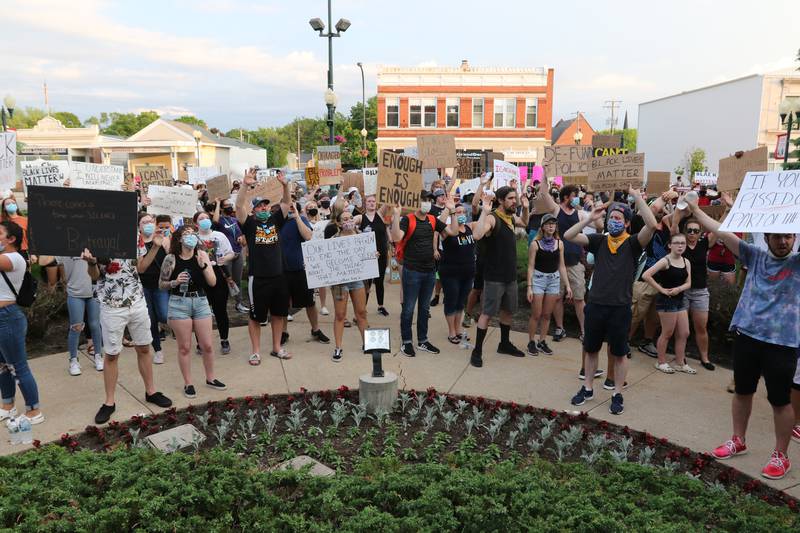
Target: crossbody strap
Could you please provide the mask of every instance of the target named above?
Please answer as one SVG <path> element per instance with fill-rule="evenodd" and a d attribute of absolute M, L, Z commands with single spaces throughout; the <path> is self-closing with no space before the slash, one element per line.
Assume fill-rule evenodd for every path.
<path fill-rule="evenodd" d="M 10 281 L 5 271 L 0 271 L 0 273 L 4 279 L 8 286 L 10 288 L 16 299 L 19 297 L 17 292 L 13 285 Z"/>

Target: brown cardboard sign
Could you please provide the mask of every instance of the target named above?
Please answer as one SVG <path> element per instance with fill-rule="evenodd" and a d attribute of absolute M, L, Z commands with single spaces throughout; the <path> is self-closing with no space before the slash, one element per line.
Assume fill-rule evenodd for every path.
<path fill-rule="evenodd" d="M 727 209 L 727 206 L 723 205 L 711 205 L 707 206 L 701 206 L 700 209 L 712 218 L 717 221 L 721 221 L 722 220 Z"/>
<path fill-rule="evenodd" d="M 220 175 L 207 180 L 206 182 L 208 197 L 212 201 L 217 198 L 224 200 L 230 197 L 231 184 L 227 175 Z"/>
<path fill-rule="evenodd" d="M 438 135 L 425 135 L 417 137 L 418 158 L 423 162 L 423 168 L 428 169 L 451 167 L 455 167 L 457 163 L 455 147 L 455 136 L 451 134 L 442 134 Z"/>
<path fill-rule="evenodd" d="M 341 185 L 339 190 L 345 193 L 352 187 L 356 187 L 359 191 L 361 198 L 365 198 L 364 181 L 363 173 L 359 171 L 360 172 L 347 172 L 342 175 Z"/>
<path fill-rule="evenodd" d="M 592 149 L 617 149 L 622 147 L 622 135 L 618 134 L 610 135 L 600 135 L 596 134 L 592 136 Z"/>
<path fill-rule="evenodd" d="M 618 148 L 593 148 L 593 157 L 603 157 L 611 155 L 616 155 L 625 154 L 629 153 L 629 149 L 620 147 Z"/>
<path fill-rule="evenodd" d="M 671 173 L 667 171 L 648 171 L 647 176 L 647 191 L 649 195 L 656 196 L 669 190 L 670 188 Z"/>
<path fill-rule="evenodd" d="M 720 160 L 717 184 L 718 191 L 730 191 L 739 190 L 746 173 L 750 171 L 768 171 L 768 150 L 766 145 L 752 150 L 744 152 L 737 152 L 741 157 L 734 155 Z"/>
<path fill-rule="evenodd" d="M 641 187 L 644 180 L 644 169 L 645 153 L 636 153 L 594 158 L 591 161 L 588 177 L 589 188 L 593 191 L 604 191 L 627 190 L 629 186 Z"/>
<path fill-rule="evenodd" d="M 174 182 L 170 172 L 165 166 L 151 166 L 142 166 L 137 168 L 137 172 L 141 179 L 140 186 L 142 191 L 146 193 L 150 185 L 167 186 L 173 186 Z"/>
<path fill-rule="evenodd" d="M 320 184 L 320 178 L 318 170 L 316 166 L 310 166 L 305 169 L 305 178 L 308 192 L 314 191 Z"/>
<path fill-rule="evenodd" d="M 423 162 L 417 159 L 388 151 L 382 149 L 378 163 L 377 196 L 377 204 L 384 204 L 392 206 L 399 205 L 410 210 L 417 210 L 420 205 L 420 193 L 423 187 L 422 176 Z"/>
<path fill-rule="evenodd" d="M 271 177 L 263 181 L 257 183 L 254 189 L 254 197 L 265 199 L 269 199 L 270 203 L 270 206 L 274 205 L 282 200 L 283 194 L 283 184 L 275 177 Z"/>
<path fill-rule="evenodd" d="M 340 183 L 342 171 L 341 166 L 341 151 L 339 146 L 317 146 L 318 166 L 318 172 L 321 185 L 336 185 Z"/>
<path fill-rule="evenodd" d="M 570 178 L 582 176 L 587 176 L 589 172 L 589 165 L 592 158 L 592 146 L 545 146 L 544 151 L 543 164 L 547 177 L 561 176 L 565 178 Z"/>

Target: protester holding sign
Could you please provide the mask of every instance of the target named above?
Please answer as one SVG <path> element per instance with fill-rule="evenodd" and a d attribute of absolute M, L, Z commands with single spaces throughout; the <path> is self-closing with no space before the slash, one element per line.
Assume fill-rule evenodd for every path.
<path fill-rule="evenodd" d="M 20 247 L 18 248 L 19 252 L 26 260 L 29 258 L 28 253 L 28 241 L 27 237 L 28 225 L 28 218 L 19 213 L 18 205 L 15 198 L 12 196 L 2 200 L 2 209 L 0 209 L 0 221 L 9 221 L 15 223 L 23 230 L 23 234 Z"/>
<path fill-rule="evenodd" d="M 210 215 L 206 212 L 197 212 L 192 219 L 198 228 L 198 236 L 200 240 L 200 244 L 209 256 L 217 283 L 207 288 L 206 295 L 216 322 L 221 344 L 221 352 L 224 356 L 230 353 L 230 343 L 228 339 L 229 331 L 229 320 L 227 306 L 229 291 L 228 275 L 224 269 L 235 256 L 227 237 L 221 232 L 212 230 L 212 223 Z"/>
<path fill-rule="evenodd" d="M 170 247 L 169 230 L 157 229 L 154 217 L 148 214 L 141 214 L 139 221 L 139 233 L 141 237 L 137 267 L 142 285 L 150 319 L 151 326 L 152 344 L 154 351 L 153 364 L 163 364 L 164 360 L 159 330 L 159 324 L 166 324 L 168 319 L 168 313 L 169 293 L 159 288 L 158 280 L 164 259 L 169 252 Z M 158 215 L 162 218 L 166 215 Z"/>
<path fill-rule="evenodd" d="M 368 302 L 369 297 L 369 293 L 371 285 L 375 286 L 378 307 L 377 312 L 384 317 L 390 315 L 384 306 L 384 282 L 385 274 L 388 262 L 388 256 L 389 240 L 387 226 L 382 217 L 377 211 L 377 203 L 374 195 L 370 195 L 365 198 L 365 205 L 366 209 L 365 213 L 356 217 L 356 223 L 360 232 L 375 232 L 377 250 L 379 254 L 378 261 L 378 277 L 373 280 L 366 281 L 366 288 L 367 292 L 366 297 Z"/>
<path fill-rule="evenodd" d="M 244 251 L 242 246 L 244 239 L 240 225 L 235 215 L 234 204 L 230 199 L 216 198 L 212 217 L 215 230 L 219 231 L 226 236 L 234 254 L 233 258 L 224 265 L 231 290 L 231 294 L 236 302 L 236 310 L 241 313 L 249 313 L 249 307 L 243 304 L 243 294 L 240 289 L 244 265 Z"/>

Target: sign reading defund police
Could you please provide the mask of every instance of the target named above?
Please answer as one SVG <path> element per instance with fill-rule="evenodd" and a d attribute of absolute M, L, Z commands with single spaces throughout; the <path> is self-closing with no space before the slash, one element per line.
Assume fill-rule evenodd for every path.
<path fill-rule="evenodd" d="M 800 233 L 800 171 L 775 172 L 747 172 L 733 206 L 721 226 L 720 231 L 758 233 Z"/>
<path fill-rule="evenodd" d="M 420 205 L 420 194 L 423 187 L 422 171 L 423 163 L 418 159 L 385 150 L 381 150 L 378 168 L 377 191 L 377 200 L 379 204 L 394 206 L 398 205 L 409 210 L 417 210 Z"/>

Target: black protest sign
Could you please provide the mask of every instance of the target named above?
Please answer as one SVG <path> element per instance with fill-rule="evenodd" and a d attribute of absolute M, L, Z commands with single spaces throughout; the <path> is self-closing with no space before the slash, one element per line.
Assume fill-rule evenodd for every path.
<path fill-rule="evenodd" d="M 28 190 L 28 234 L 30 250 L 33 254 L 77 257 L 87 247 L 95 257 L 123 259 L 135 259 L 137 255 L 137 198 L 134 192 L 30 186 Z"/>
<path fill-rule="evenodd" d="M 420 194 L 423 186 L 422 175 L 423 162 L 417 159 L 388 151 L 382 149 L 379 160 L 377 184 L 377 203 L 384 205 L 398 205 L 411 210 L 417 210 L 420 205 Z"/>

